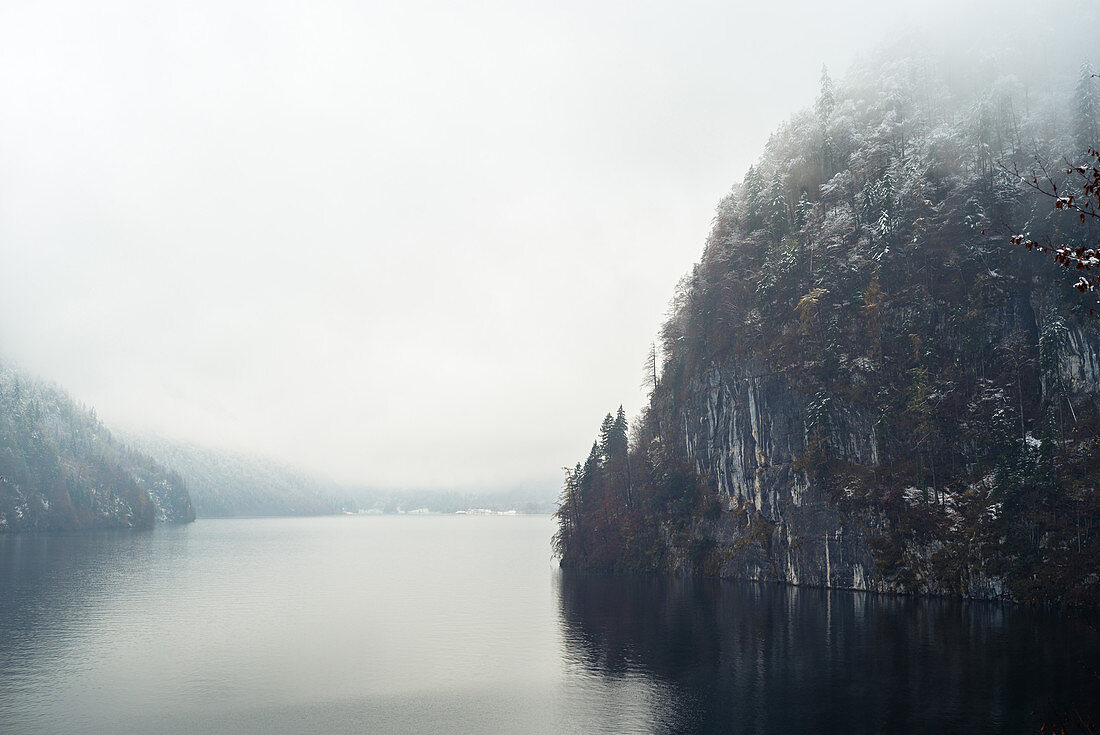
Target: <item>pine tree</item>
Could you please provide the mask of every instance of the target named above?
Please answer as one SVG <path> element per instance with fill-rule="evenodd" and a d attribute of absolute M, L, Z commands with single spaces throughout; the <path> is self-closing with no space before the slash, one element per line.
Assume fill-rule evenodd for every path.
<path fill-rule="evenodd" d="M 613 441 L 614 425 L 614 419 L 611 413 L 607 413 L 604 419 L 599 430 L 598 449 L 604 461 L 610 454 L 610 449 Z"/>
<path fill-rule="evenodd" d="M 803 191 L 796 206 L 795 213 L 795 227 L 799 232 L 804 228 L 806 221 L 807 214 L 811 205 L 810 201 L 805 191 Z"/>
<path fill-rule="evenodd" d="M 623 407 L 621 404 L 617 411 L 611 428 L 611 432 L 609 436 L 608 453 L 611 456 L 625 456 L 628 444 L 628 424 Z"/>
<path fill-rule="evenodd" d="M 766 194 L 767 198 L 766 225 L 769 232 L 776 238 L 780 238 L 789 232 L 791 221 L 786 188 L 780 175 L 777 171 L 770 183 Z"/>
<path fill-rule="evenodd" d="M 764 181 L 760 172 L 756 167 L 750 166 L 744 178 L 742 185 L 742 194 L 745 202 L 746 228 L 749 232 L 757 229 L 762 225 L 765 210 Z"/>

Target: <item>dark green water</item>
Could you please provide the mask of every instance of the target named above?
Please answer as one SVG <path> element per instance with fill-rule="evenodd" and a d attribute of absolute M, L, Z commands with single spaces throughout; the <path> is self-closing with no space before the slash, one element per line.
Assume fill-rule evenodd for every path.
<path fill-rule="evenodd" d="M 0 733 L 365 733 L 1030 732 L 1054 712 L 1074 708 L 1094 713 L 1100 698 L 1097 633 L 1074 617 L 993 605 L 914 600 L 714 581 L 619 579 L 563 574 L 549 560 L 550 518 L 429 516 L 205 521 L 147 532 L 107 532 L 0 537 Z"/>

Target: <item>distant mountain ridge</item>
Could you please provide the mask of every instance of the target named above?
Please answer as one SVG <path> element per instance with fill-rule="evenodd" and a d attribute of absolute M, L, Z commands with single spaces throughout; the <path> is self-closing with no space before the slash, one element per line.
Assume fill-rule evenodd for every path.
<path fill-rule="evenodd" d="M 87 528 L 149 528 L 156 522 L 185 523 L 196 518 L 184 477 L 119 441 L 99 420 L 94 411 L 78 403 L 57 386 L 32 379 L 0 363 L 0 532 L 72 530 Z"/>
<path fill-rule="evenodd" d="M 148 434 L 126 433 L 126 441 L 187 478 L 193 504 L 198 517 L 291 516 L 322 515 L 340 513 L 345 504 L 340 486 L 329 480 L 312 475 L 269 458 L 199 446 L 188 442 L 172 440 Z"/>
<path fill-rule="evenodd" d="M 429 488 L 395 490 L 391 489 L 347 486 L 268 457 L 205 447 L 184 441 L 168 439 L 147 433 L 125 432 L 125 441 L 186 477 L 197 516 L 201 518 L 263 516 L 301 516 L 359 512 L 398 513 L 424 509 L 433 513 L 453 513 L 470 509 L 515 510 L 520 513 L 551 513 L 554 506 L 554 491 L 541 485 L 477 490 L 452 490 Z"/>

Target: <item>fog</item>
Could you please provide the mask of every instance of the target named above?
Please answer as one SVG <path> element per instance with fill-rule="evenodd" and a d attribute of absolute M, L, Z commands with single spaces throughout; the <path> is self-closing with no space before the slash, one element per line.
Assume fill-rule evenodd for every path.
<path fill-rule="evenodd" d="M 835 74 L 894 33 L 945 26 L 961 38 L 996 44 L 1001 17 L 1038 25 L 1043 3 L 881 3 L 650 3 L 244 2 L 9 2 L 0 11 L 0 355 L 66 387 L 108 423 L 209 445 L 265 453 L 349 483 L 397 487 L 500 487 L 559 482 L 561 467 L 582 459 L 603 415 L 621 403 L 631 415 L 643 405 L 642 363 L 678 279 L 700 255 L 716 203 L 759 154 L 773 128 L 815 96 L 823 63 Z"/>

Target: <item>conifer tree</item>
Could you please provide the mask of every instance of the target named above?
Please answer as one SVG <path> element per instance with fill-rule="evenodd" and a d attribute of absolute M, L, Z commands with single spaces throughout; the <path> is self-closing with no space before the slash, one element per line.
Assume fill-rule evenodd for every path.
<path fill-rule="evenodd" d="M 610 450 L 613 439 L 612 438 L 614 431 L 614 419 L 611 413 L 607 413 L 599 430 L 598 449 L 604 460 L 610 455 Z"/>

